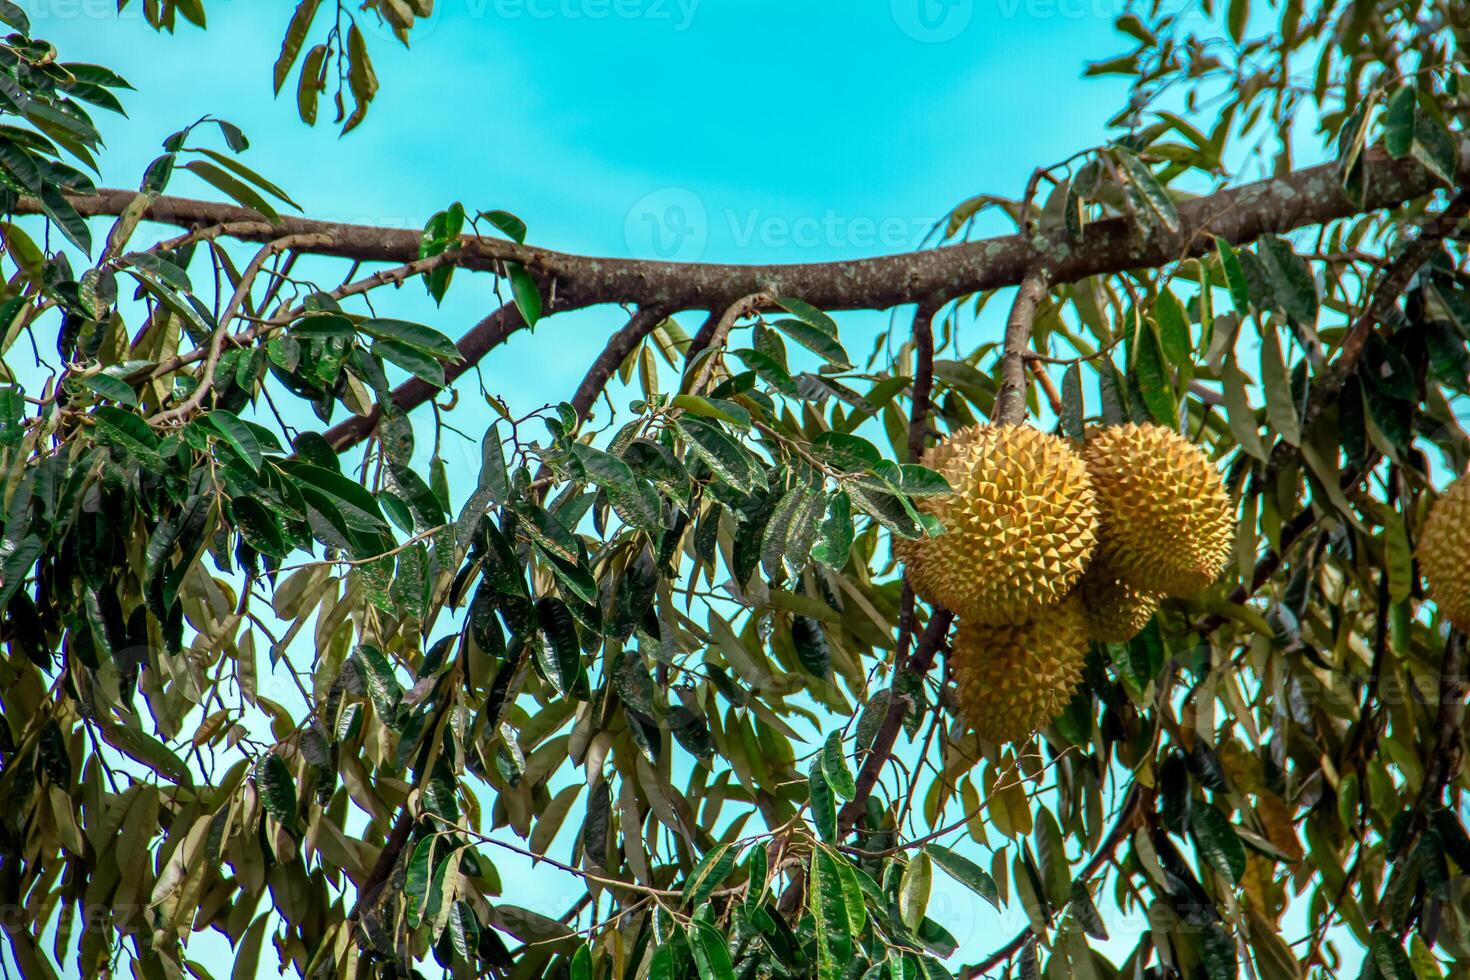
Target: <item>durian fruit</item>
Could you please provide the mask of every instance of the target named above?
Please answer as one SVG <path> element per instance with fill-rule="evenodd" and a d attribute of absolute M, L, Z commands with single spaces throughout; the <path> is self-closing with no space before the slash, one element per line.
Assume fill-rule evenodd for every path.
<path fill-rule="evenodd" d="M 1428 593 L 1444 616 L 1460 630 L 1470 632 L 1470 478 L 1461 478 L 1451 485 L 1435 503 L 1423 528 L 1417 550 L 1417 557 L 1428 584 Z"/>
<path fill-rule="evenodd" d="M 1066 596 L 1084 572 L 1095 546 L 1097 519 L 1090 481 L 1083 460 L 1061 439 L 1027 426 L 969 426 L 926 452 L 923 463 L 946 477 L 954 493 L 917 499 L 917 506 L 941 520 L 946 533 L 915 541 L 896 541 L 895 552 L 906 563 L 908 579 L 918 595 L 976 623 L 1019 624 Z"/>
<path fill-rule="evenodd" d="M 1234 531 L 1233 507 L 1217 471 L 1201 450 L 1175 431 L 1156 425 L 1127 424 L 1090 431 L 1083 454 L 1095 489 L 1100 520 L 1098 555 L 1119 578 L 1138 591 L 1186 598 L 1200 593 L 1216 580 L 1230 556 Z"/>
<path fill-rule="evenodd" d="M 1029 623 L 1021 625 L 992 625 L 962 619 L 954 635 L 948 659 L 951 674 L 956 683 L 956 703 L 962 719 L 983 738 L 998 743 L 1022 741 L 1052 721 L 1068 705 L 1079 682 L 1088 645 L 1086 620 L 1079 600 L 1074 597 L 1041 612 Z"/>
<path fill-rule="evenodd" d="M 1123 580 L 1103 560 L 1095 559 L 1078 586 L 1077 593 L 1083 604 L 1087 619 L 1089 639 L 1101 643 L 1124 643 L 1137 635 L 1148 623 L 1158 608 L 1160 597 L 1156 594 L 1138 590 Z"/>

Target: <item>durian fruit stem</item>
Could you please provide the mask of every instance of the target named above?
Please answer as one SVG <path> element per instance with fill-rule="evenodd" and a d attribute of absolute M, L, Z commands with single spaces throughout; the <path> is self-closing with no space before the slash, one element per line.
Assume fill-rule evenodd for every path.
<path fill-rule="evenodd" d="M 917 464 L 923 455 L 927 435 L 932 391 L 934 354 L 933 323 L 936 308 L 928 302 L 920 304 L 916 311 L 912 330 L 915 347 L 915 366 L 912 401 L 908 434 L 908 462 Z"/>
<path fill-rule="evenodd" d="M 1031 334 L 1038 307 L 1049 291 L 1051 280 L 1051 269 L 1045 262 L 1039 262 L 1030 268 L 1021 281 L 1008 319 L 1003 348 L 1001 385 L 997 394 L 992 420 L 996 425 L 1019 425 L 1025 420 L 1027 380 L 1026 355 L 1030 346 Z"/>

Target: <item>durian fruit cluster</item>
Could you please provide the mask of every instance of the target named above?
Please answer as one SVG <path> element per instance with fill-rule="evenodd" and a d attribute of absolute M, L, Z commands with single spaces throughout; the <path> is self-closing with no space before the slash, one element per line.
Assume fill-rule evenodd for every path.
<path fill-rule="evenodd" d="M 1024 740 L 1061 713 L 1078 685 L 1089 641 L 1123 643 L 1150 621 L 1162 597 L 1198 595 L 1216 579 L 1229 556 L 1234 532 L 1233 508 L 1216 470 L 1200 450 L 1177 433 L 1159 426 L 1131 424 L 1092 430 L 1081 448 L 1027 426 L 975 426 L 957 432 L 927 452 L 922 462 L 945 476 L 954 492 L 917 502 L 947 528 L 943 535 L 894 544 L 911 586 L 921 598 L 949 609 L 960 618 L 948 658 L 961 714 L 982 738 L 999 743 Z"/>
<path fill-rule="evenodd" d="M 1429 597 L 1434 600 L 1441 614 L 1460 631 L 1470 633 L 1470 477 L 1464 477 L 1452 484 L 1432 507 L 1421 534 L 1417 552 L 1420 567 L 1426 577 Z"/>

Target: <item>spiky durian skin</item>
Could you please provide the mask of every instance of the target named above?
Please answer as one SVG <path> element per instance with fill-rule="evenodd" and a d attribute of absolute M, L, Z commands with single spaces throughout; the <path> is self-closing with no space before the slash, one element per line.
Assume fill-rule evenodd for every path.
<path fill-rule="evenodd" d="M 1160 599 L 1158 595 L 1136 589 L 1121 578 L 1103 561 L 1095 559 L 1076 590 L 1086 613 L 1088 634 L 1091 640 L 1101 643 L 1123 643 L 1131 639 L 1144 629 L 1157 610 Z"/>
<path fill-rule="evenodd" d="M 906 562 L 908 579 L 918 595 L 977 623 L 1022 624 L 1040 610 L 1061 601 L 1080 578 L 1095 548 L 1097 517 L 1090 483 L 1083 460 L 1061 439 L 1026 426 L 976 426 L 961 430 L 925 453 L 924 463 L 945 476 L 955 493 L 918 499 L 917 506 L 940 520 L 947 532 L 935 537 L 896 543 L 896 552 Z"/>
<path fill-rule="evenodd" d="M 1428 593 L 1444 616 L 1460 630 L 1470 632 L 1470 478 L 1461 478 L 1451 485 L 1433 506 L 1421 534 L 1416 554 L 1428 584 Z"/>
<path fill-rule="evenodd" d="M 1080 679 L 1088 645 L 1086 621 L 1079 601 L 1074 597 L 1059 605 L 1039 612 L 1031 622 L 1021 625 L 994 625 L 962 620 L 955 633 L 948 658 L 951 674 L 956 684 L 955 697 L 962 719 L 983 738 L 1000 744 L 1024 740 L 1058 716 L 1071 699 Z"/>
<path fill-rule="evenodd" d="M 1096 492 L 1100 523 L 1098 555 L 1120 578 L 1139 591 L 1183 598 L 1196 595 L 1213 584 L 1230 556 L 1235 523 L 1232 504 L 1220 476 L 1203 452 L 1175 431 L 1156 425 L 1129 424 L 1090 431 L 1083 454 Z"/>

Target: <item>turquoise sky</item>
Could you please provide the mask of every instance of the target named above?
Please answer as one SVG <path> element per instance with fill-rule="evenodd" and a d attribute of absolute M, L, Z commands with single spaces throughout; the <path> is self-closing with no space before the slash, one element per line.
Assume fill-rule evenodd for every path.
<path fill-rule="evenodd" d="M 430 213 L 458 199 L 471 209 L 507 208 L 527 220 L 533 244 L 582 253 L 740 262 L 812 261 L 911 250 L 947 208 L 979 191 L 1018 196 L 1033 169 L 1105 139 L 1104 122 L 1123 102 L 1122 83 L 1081 78 L 1083 63 L 1128 47 L 1110 28 L 1125 0 L 806 0 L 442 0 L 407 52 L 377 27 L 371 50 L 383 88 L 363 127 L 343 140 L 328 122 L 310 130 L 298 121 L 290 96 L 272 99 L 269 74 L 293 3 L 208 0 L 210 29 L 159 37 L 142 22 L 139 0 L 119 16 L 111 0 L 27 0 L 36 35 L 56 42 L 64 59 L 102 62 L 122 72 L 138 89 L 125 100 L 130 119 L 102 119 L 107 143 L 101 184 L 133 187 L 165 135 L 208 113 L 240 124 L 254 144 L 243 161 L 283 185 L 313 217 L 419 228 Z M 623 314 L 596 308 L 548 321 L 495 353 L 483 366 L 487 386 L 522 411 L 566 398 Z M 441 309 L 415 284 L 377 300 L 379 313 L 420 320 L 456 337 L 496 304 L 490 279 L 460 275 Z M 931 914 L 961 939 L 961 961 L 989 952 L 1025 924 L 1017 906 L 998 916 L 965 892 L 938 880 Z M 862 355 L 887 313 L 841 316 L 850 351 Z M 578 892 L 570 881 L 546 889 L 539 871 L 535 906 L 560 913 Z M 497 853 L 509 899 L 531 905 L 529 878 Z M 491 418 L 482 405 L 455 412 L 455 424 L 474 433 Z M 209 186 L 180 171 L 170 192 L 215 197 Z M 202 961 L 227 976 L 228 948 L 218 941 Z M 1114 930 L 1122 954 L 1143 922 L 1124 923 Z M 444 455 L 468 465 L 479 453 L 467 444 Z M 985 341 L 994 321 L 967 329 L 967 343 Z"/>

